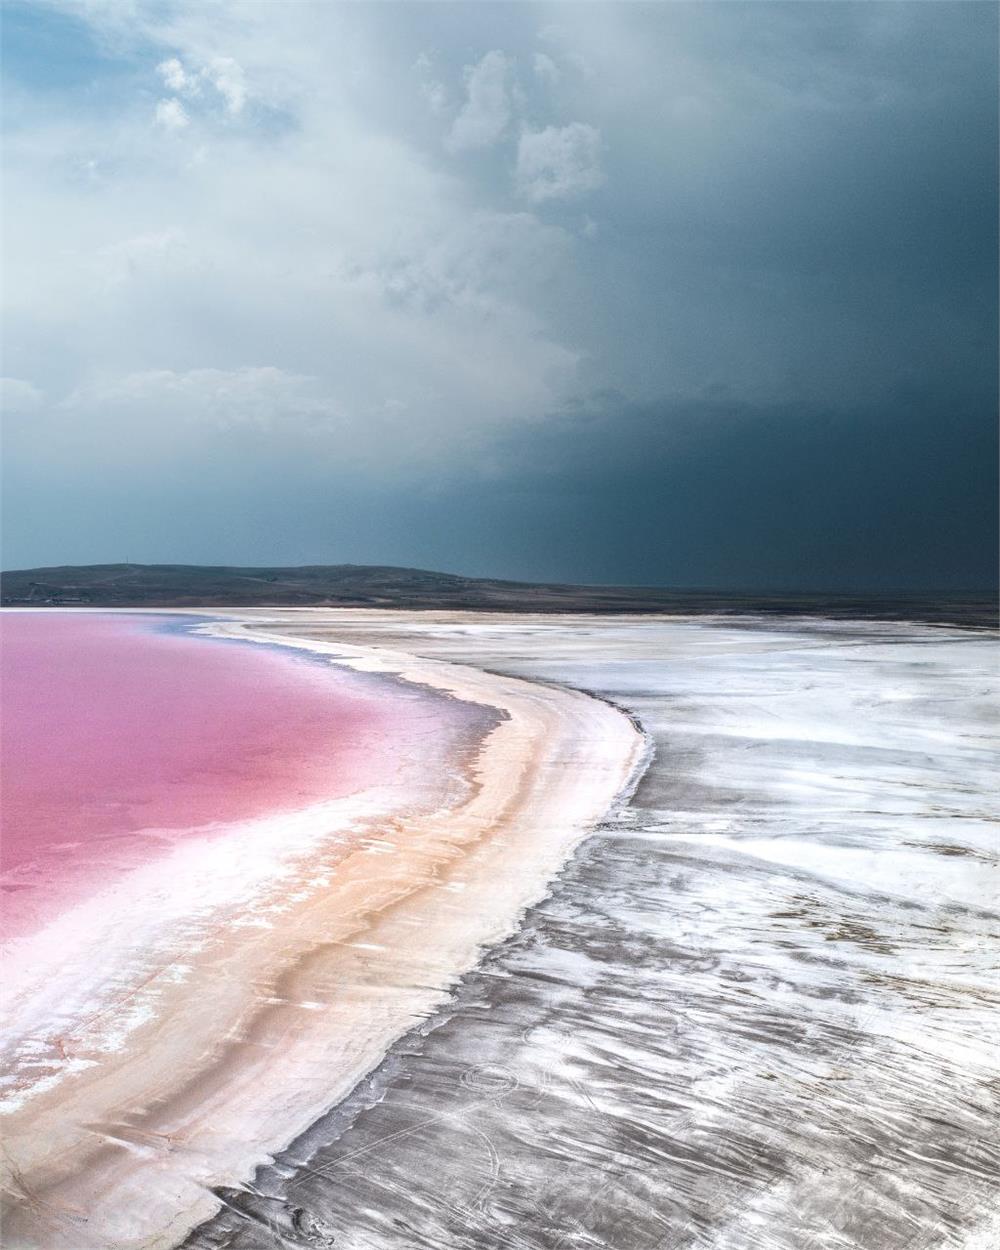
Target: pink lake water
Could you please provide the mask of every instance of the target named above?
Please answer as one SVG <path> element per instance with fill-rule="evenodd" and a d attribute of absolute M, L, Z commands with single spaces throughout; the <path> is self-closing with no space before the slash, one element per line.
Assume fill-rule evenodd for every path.
<path fill-rule="evenodd" d="M 418 708 L 374 692 L 373 683 L 325 664 L 266 647 L 196 637 L 160 617 L 80 613 L 15 612 L 0 617 L 2 713 L 0 720 L 0 838 L 5 933 L 21 935 L 119 873 L 164 851 L 189 831 L 310 805 L 388 781 L 393 776 L 395 748 L 409 731 Z"/>

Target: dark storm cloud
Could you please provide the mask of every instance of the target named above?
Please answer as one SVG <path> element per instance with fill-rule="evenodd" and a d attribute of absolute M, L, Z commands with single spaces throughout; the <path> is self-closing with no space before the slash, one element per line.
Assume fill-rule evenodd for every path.
<path fill-rule="evenodd" d="M 995 579 L 997 256 L 996 8 L 980 3 L 714 5 L 234 6 L 91 11 L 96 48 L 128 68 L 107 78 L 121 95 L 117 130 L 77 73 L 38 83 L 35 63 L 11 66 L 17 109 L 9 194 L 35 206 L 14 224 L 6 356 L 14 407 L 6 451 L 6 565 L 120 558 L 246 562 L 382 561 L 514 576 L 738 587 L 972 587 Z"/>
<path fill-rule="evenodd" d="M 555 527 L 562 546 L 580 551 L 580 569 L 600 551 L 597 579 L 613 580 L 620 569 L 628 580 L 704 587 L 913 589 L 928 585 L 928 569 L 940 589 L 989 586 L 995 570 L 997 431 L 981 416 L 990 396 L 950 388 L 901 392 L 881 403 L 847 410 L 798 405 L 753 407 L 729 398 L 626 407 L 615 396 L 595 401 L 592 412 L 555 421 L 510 478 L 519 482 L 526 498 L 544 501 L 534 512 L 539 526 Z M 536 575 L 551 575 L 551 570 L 536 566 Z"/>

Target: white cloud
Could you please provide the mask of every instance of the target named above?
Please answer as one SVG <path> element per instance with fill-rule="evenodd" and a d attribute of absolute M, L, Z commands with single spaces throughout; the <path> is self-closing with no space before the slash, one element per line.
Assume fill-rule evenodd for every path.
<path fill-rule="evenodd" d="M 228 429 L 245 425 L 267 430 L 282 421 L 315 422 L 335 417 L 334 409 L 315 377 L 292 373 L 273 366 L 257 366 L 228 370 L 209 368 L 180 371 L 161 369 L 138 371 L 114 378 L 90 380 L 75 389 L 59 406 L 67 411 L 123 412 L 130 422 L 166 424 L 173 427 L 194 426 Z"/>
<path fill-rule="evenodd" d="M 538 40 L 558 47 L 560 51 L 560 59 L 563 64 L 571 66 L 582 75 L 588 78 L 592 77 L 594 72 L 588 60 L 574 48 L 575 37 L 581 33 L 584 25 L 578 21 L 572 30 L 564 26 L 553 24 L 548 25 L 537 32 Z M 620 29 L 617 21 L 612 23 L 612 29 L 603 29 L 598 37 L 602 42 L 605 54 L 614 46 Z M 556 73 L 561 77 L 562 73 L 550 58 L 544 53 L 539 55 L 544 61 L 549 61 Z M 538 56 L 535 63 L 536 73 L 539 73 Z M 538 76 L 544 76 L 544 71 Z"/>
<path fill-rule="evenodd" d="M 550 86 L 556 86 L 562 78 L 561 72 L 553 59 L 545 53 L 536 53 L 533 62 L 535 76 L 541 81 Z"/>
<path fill-rule="evenodd" d="M 497 141 L 503 134 L 511 120 L 511 102 L 508 87 L 510 63 L 503 52 L 495 50 L 487 53 L 477 65 L 465 67 L 464 76 L 466 100 L 452 126 L 447 142 L 449 149 L 453 151 L 486 147 Z"/>
<path fill-rule="evenodd" d="M 202 96 L 202 86 L 207 83 L 221 99 L 225 112 L 234 117 L 243 111 L 249 96 L 244 70 L 236 60 L 228 56 L 213 56 L 199 69 L 193 69 L 176 56 L 160 62 L 156 69 L 165 86 L 175 94 L 174 102 L 184 111 L 176 97 L 181 96 L 190 101 Z M 176 122 L 172 128 L 179 128 Z"/>
<path fill-rule="evenodd" d="M 449 107 L 449 99 L 447 90 L 443 83 L 434 75 L 434 62 L 427 52 L 421 52 L 416 59 L 412 68 L 421 78 L 419 89 L 433 114 L 440 116 L 445 114 Z"/>
<path fill-rule="evenodd" d="M 202 72 L 204 77 L 211 83 L 223 98 L 227 112 L 233 116 L 240 114 L 245 106 L 248 96 L 244 72 L 242 68 L 233 58 L 220 56 L 212 59 Z"/>
<path fill-rule="evenodd" d="M 550 126 L 538 131 L 525 130 L 520 137 L 515 178 L 519 194 L 533 202 L 574 197 L 595 189 L 604 183 L 604 177 L 600 167 L 601 135 L 595 127 L 577 122 L 563 127 Z"/>
<path fill-rule="evenodd" d="M 173 57 L 165 60 L 157 65 L 157 71 L 167 88 L 173 92 L 180 94 L 197 94 L 199 87 L 198 79 L 187 72 L 179 58 Z"/>
<path fill-rule="evenodd" d="M 183 141 L 149 145 L 149 115 L 157 101 L 124 97 L 110 130 L 106 111 L 84 109 L 53 126 L 47 112 L 13 141 L 9 179 L 8 356 L 26 378 L 45 378 L 46 393 L 73 399 L 43 404 L 23 433 L 39 463 L 57 454 L 80 471 L 104 458 L 142 470 L 160 457 L 182 465 L 235 443 L 265 461 L 276 445 L 323 463 L 361 465 L 369 474 L 444 473 L 472 463 L 495 432 L 558 409 L 574 389 L 583 351 L 549 295 L 572 270 L 574 239 L 569 231 L 492 201 L 435 143 L 429 152 L 408 125 L 417 82 L 359 29 L 343 34 L 354 10 L 252 5 L 239 25 L 197 20 L 158 37 L 159 130 Z M 459 143 L 478 143 L 510 126 L 512 66 L 499 51 L 469 69 Z M 221 83 L 244 118 L 254 101 L 290 121 L 284 126 L 212 125 L 212 113 L 228 118 Z M 68 182 L 61 170 L 84 152 L 106 171 L 96 183 Z M 462 63 L 441 61 L 427 77 L 453 82 Z"/>
<path fill-rule="evenodd" d="M 179 131 L 190 125 L 190 119 L 181 101 L 175 97 L 168 99 L 162 99 L 156 104 L 155 115 L 156 123 L 168 131 Z"/>
<path fill-rule="evenodd" d="M 447 112 L 449 104 L 447 91 L 444 85 L 436 80 L 430 80 L 421 84 L 421 92 L 427 102 L 432 113 L 440 116 Z"/>

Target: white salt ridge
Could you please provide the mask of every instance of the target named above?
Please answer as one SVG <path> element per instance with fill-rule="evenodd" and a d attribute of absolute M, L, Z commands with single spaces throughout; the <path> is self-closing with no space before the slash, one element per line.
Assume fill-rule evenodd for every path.
<path fill-rule="evenodd" d="M 165 856 L 134 869 L 106 889 L 61 914 L 41 930 L 10 944 L 5 954 L 4 1020 L 0 1034 L 4 1074 L 0 1082 L 10 1092 L 0 1096 L 0 1115 L 11 1114 L 64 1079 L 94 1065 L 100 1055 L 122 1050 L 136 1031 L 154 1019 L 164 986 L 181 984 L 191 973 L 192 965 L 174 960 L 173 952 L 202 953 L 225 915 L 228 930 L 242 926 L 270 927 L 295 898 L 302 900 L 321 890 L 330 878 L 312 876 L 308 887 L 277 898 L 286 882 L 298 879 L 301 864 L 323 847 L 332 850 L 359 836 L 398 806 L 399 794 L 375 791 L 312 805 L 308 808 L 206 829 L 201 837 L 194 831 Z M 34 1077 L 31 1070 L 43 1054 L 46 1074 Z"/>

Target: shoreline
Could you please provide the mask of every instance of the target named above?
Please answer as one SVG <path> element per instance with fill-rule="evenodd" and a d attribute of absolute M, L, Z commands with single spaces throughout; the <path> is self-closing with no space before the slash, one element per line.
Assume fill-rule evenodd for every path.
<path fill-rule="evenodd" d="M 138 1027 L 132 1045 L 112 1061 L 79 1071 L 67 1092 L 40 1099 L 20 1133 L 6 1134 L 15 1174 L 32 1173 L 6 1217 L 9 1246 L 65 1250 L 172 1246 L 221 1205 L 212 1188 L 239 1183 L 354 1088 L 397 1038 L 441 1004 L 459 977 L 476 964 L 483 949 L 511 933 L 524 909 L 541 898 L 566 858 L 635 778 L 645 744 L 626 715 L 586 695 L 396 651 L 265 634 L 234 614 L 194 627 L 193 632 L 308 650 L 357 671 L 385 675 L 490 709 L 503 718 L 483 739 L 471 772 L 471 794 L 433 810 L 370 812 L 367 837 L 316 878 L 314 862 L 303 863 L 298 882 L 308 888 L 273 929 L 230 929 L 203 960 L 195 953 L 191 975 L 164 989 L 157 1016 Z"/>

